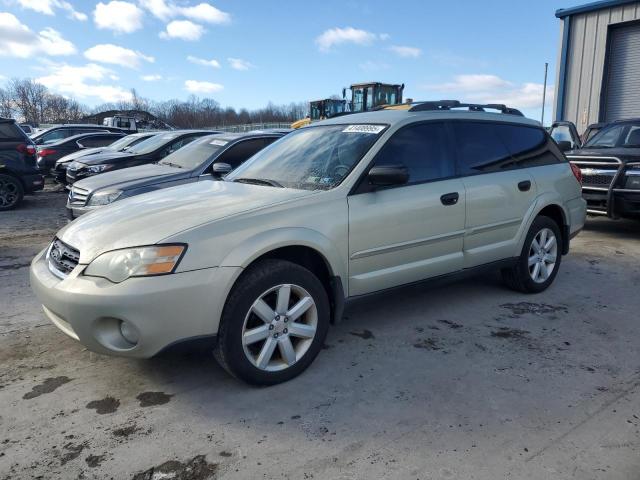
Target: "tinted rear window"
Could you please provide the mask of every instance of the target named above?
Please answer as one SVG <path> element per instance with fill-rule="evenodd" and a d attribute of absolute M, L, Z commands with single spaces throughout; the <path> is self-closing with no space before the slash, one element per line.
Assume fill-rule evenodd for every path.
<path fill-rule="evenodd" d="M 7 140 L 12 139 L 10 140 L 23 139 L 25 134 L 20 130 L 20 128 L 13 123 L 8 122 L 0 123 L 0 140 Z"/>
<path fill-rule="evenodd" d="M 561 161 L 549 149 L 549 139 L 544 131 L 540 128 L 519 125 L 499 124 L 484 122 L 454 122 L 453 127 L 457 152 L 458 169 L 460 174 L 465 175 L 494 172 L 555 163 Z"/>

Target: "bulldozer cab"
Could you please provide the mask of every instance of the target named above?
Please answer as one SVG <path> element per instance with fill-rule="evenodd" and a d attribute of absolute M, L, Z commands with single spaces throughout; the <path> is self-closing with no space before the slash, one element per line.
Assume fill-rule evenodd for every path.
<path fill-rule="evenodd" d="M 376 82 L 353 84 L 350 86 L 351 92 L 350 112 L 355 113 L 369 111 L 385 105 L 397 105 L 402 103 L 404 84 L 388 84 Z M 346 88 L 343 92 L 343 97 L 346 97 Z"/>
<path fill-rule="evenodd" d="M 311 121 L 326 119 L 345 113 L 346 101 L 341 99 L 323 99 L 310 102 L 310 108 L 309 117 Z"/>

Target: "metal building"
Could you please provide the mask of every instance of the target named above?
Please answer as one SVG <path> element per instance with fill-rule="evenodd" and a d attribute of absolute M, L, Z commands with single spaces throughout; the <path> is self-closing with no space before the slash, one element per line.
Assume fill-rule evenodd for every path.
<path fill-rule="evenodd" d="M 555 16 L 561 20 L 560 51 L 558 57 L 554 119 L 573 121 L 581 133 L 591 123 L 610 121 L 623 118 L 640 117 L 640 0 L 604 0 L 580 6 L 558 10 Z"/>

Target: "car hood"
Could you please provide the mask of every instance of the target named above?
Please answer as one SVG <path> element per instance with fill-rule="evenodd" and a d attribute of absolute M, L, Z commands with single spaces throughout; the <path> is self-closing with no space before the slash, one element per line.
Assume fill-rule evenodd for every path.
<path fill-rule="evenodd" d="M 566 155 L 581 156 L 610 157 L 618 157 L 622 162 L 635 161 L 640 161 L 640 148 L 583 148 L 566 152 Z"/>
<path fill-rule="evenodd" d="M 166 165 L 150 164 L 121 169 L 89 177 L 76 182 L 75 186 L 94 192 L 99 189 L 110 188 L 126 189 L 139 185 L 155 183 L 161 176 L 163 181 L 171 179 L 174 177 L 188 177 L 192 172 L 188 170 L 172 167 Z"/>
<path fill-rule="evenodd" d="M 133 154 L 125 152 L 111 151 L 103 151 L 103 152 L 83 158 L 79 162 L 88 165 L 94 165 L 108 163 L 116 163 L 130 158 L 136 156 Z"/>
<path fill-rule="evenodd" d="M 67 155 L 59 159 L 56 163 L 67 163 L 78 159 L 85 156 L 100 153 L 105 149 L 102 147 L 97 148 L 92 148 L 82 149 Z"/>
<path fill-rule="evenodd" d="M 313 191 L 298 190 L 211 180 L 182 185 L 124 199 L 80 217 L 59 231 L 57 235 L 61 240 L 79 250 L 81 264 L 88 263 L 101 253 L 115 249 L 154 244 L 180 232 L 200 225 L 213 222 L 235 215 L 313 195 Z"/>

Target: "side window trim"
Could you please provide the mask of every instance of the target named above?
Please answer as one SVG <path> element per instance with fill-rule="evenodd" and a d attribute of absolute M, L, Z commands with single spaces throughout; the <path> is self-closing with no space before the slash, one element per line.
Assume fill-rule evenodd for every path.
<path fill-rule="evenodd" d="M 380 148 L 354 185 L 348 195 L 353 195 L 391 189 L 408 187 L 453 179 L 458 177 L 456 165 L 456 154 L 453 134 L 450 120 L 438 119 L 431 119 L 410 123 L 402 126 L 392 134 Z M 397 135 L 405 129 L 421 125 L 434 123 L 442 124 L 445 130 L 445 136 L 446 142 L 445 149 L 449 154 L 454 164 L 453 175 L 435 179 L 417 181 L 395 186 L 372 188 L 366 181 L 369 172 L 384 149 L 387 144 Z"/>

